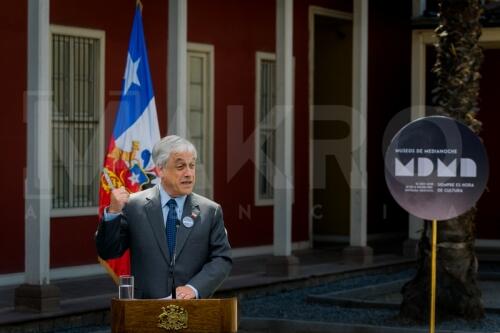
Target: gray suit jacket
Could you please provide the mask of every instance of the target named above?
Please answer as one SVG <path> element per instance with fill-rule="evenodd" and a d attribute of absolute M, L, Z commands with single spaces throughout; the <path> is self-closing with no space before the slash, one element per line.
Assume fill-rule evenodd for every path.
<path fill-rule="evenodd" d="M 151 188 L 131 195 L 120 216 L 111 221 L 101 221 L 96 235 L 96 245 L 99 256 L 104 259 L 116 258 L 122 255 L 126 250 L 130 248 L 131 266 L 131 271 L 135 278 L 135 298 L 162 298 L 171 294 L 172 286 L 172 259 L 168 250 L 165 229 L 160 201 L 159 188 L 156 186 Z M 176 245 L 175 286 L 189 284 L 195 287 L 198 291 L 200 299 L 211 296 L 229 274 L 232 266 L 231 251 L 224 225 L 221 206 L 216 203 L 199 195 L 192 193 L 186 199 L 181 220 L 186 216 L 191 217 L 195 223 L 190 229 L 181 222 L 177 230 Z"/>

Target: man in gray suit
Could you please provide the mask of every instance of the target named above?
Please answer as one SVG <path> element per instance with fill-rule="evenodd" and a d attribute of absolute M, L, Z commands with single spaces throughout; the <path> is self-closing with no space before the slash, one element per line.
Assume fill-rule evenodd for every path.
<path fill-rule="evenodd" d="M 223 221 L 221 205 L 192 192 L 195 181 L 195 166 L 197 154 L 195 147 L 188 141 L 175 135 L 170 135 L 159 141 L 153 148 L 153 157 L 160 180 L 159 184 L 149 189 L 130 195 L 124 187 L 112 190 L 110 203 L 99 226 L 96 238 L 97 251 L 101 258 L 108 259 L 119 257 L 129 248 L 131 259 L 131 271 L 135 278 L 135 298 L 165 298 L 175 289 L 177 298 L 181 299 L 205 298 L 211 296 L 229 274 L 232 266 L 231 251 Z M 172 287 L 175 277 L 175 288 Z"/>

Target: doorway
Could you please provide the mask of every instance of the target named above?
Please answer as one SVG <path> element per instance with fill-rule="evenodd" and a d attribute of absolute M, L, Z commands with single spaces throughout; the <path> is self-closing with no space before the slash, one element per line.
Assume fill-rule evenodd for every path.
<path fill-rule="evenodd" d="M 344 13 L 316 8 L 310 17 L 312 26 L 311 59 L 312 63 L 311 120 L 311 152 L 312 220 L 312 237 L 315 242 L 349 242 L 350 210 L 350 191 L 351 158 L 352 146 L 351 139 L 352 107 L 352 46 L 353 40 L 352 17 L 351 13 Z"/>

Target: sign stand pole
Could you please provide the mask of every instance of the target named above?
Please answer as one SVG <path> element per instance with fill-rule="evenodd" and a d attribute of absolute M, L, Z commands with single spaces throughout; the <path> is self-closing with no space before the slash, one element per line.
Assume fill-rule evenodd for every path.
<path fill-rule="evenodd" d="M 427 303 L 429 322 L 429 332 L 434 333 L 436 321 L 436 299 L 439 295 L 439 291 L 436 287 L 437 265 L 437 221 L 449 220 L 466 212 L 478 201 L 488 182 L 489 166 L 485 148 L 478 136 L 462 122 L 443 116 L 430 116 L 417 119 L 401 128 L 391 141 L 384 156 L 386 183 L 393 197 L 400 206 L 414 216 L 427 221 L 425 226 L 432 220 L 432 239 L 427 227 L 425 237 L 430 238 L 426 247 L 427 256 L 425 265 L 431 265 L 430 284 L 428 273 L 424 277 L 426 285 Z M 415 319 L 421 316 L 408 299 L 412 298 L 414 290 L 409 290 L 410 294 L 404 294 L 401 312 L 406 314 L 406 317 Z M 460 175 L 441 165 L 445 159 L 449 165 L 460 161 Z M 420 276 L 415 276 L 415 280 L 420 282 Z M 431 258 L 427 257 L 430 250 Z M 460 186 L 460 190 L 454 188 Z"/>
<path fill-rule="evenodd" d="M 435 333 L 435 314 L 436 292 L 436 263 L 437 241 L 437 220 L 433 219 L 432 222 L 432 231 L 431 254 L 431 287 L 430 320 L 430 326 L 429 333 Z"/>

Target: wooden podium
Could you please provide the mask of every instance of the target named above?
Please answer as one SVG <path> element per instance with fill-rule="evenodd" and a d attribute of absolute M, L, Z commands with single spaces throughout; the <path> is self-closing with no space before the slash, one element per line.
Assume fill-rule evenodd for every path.
<path fill-rule="evenodd" d="M 118 333 L 131 332 L 135 333 L 150 332 L 208 332 L 212 333 L 223 332 L 237 332 L 238 321 L 237 318 L 237 298 L 230 298 L 228 299 L 171 300 L 125 300 L 113 299 L 111 304 L 112 326 L 112 333 Z"/>

